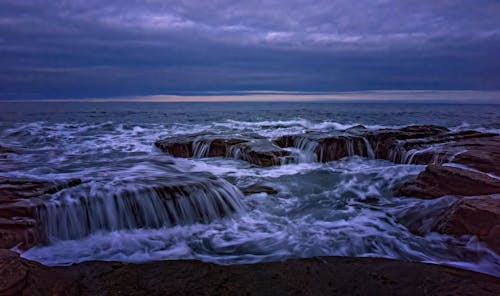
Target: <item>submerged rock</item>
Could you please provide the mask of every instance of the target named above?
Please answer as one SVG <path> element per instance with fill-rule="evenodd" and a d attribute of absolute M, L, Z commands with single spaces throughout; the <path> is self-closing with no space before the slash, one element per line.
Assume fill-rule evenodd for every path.
<path fill-rule="evenodd" d="M 278 193 L 278 190 L 272 187 L 272 186 L 260 184 L 253 184 L 253 185 L 242 188 L 241 189 L 242 192 L 246 195 L 254 194 L 259 193 L 264 193 L 268 194 L 273 195 Z"/>
<path fill-rule="evenodd" d="M 0 253 L 0 295 L 7 295 L 191 295 L 195 294 L 210 295 L 370 295 L 491 295 L 496 296 L 500 290 L 500 279 L 491 276 L 450 267 L 421 263 L 407 262 L 378 258 L 329 257 L 322 257 L 275 262 L 239 265 L 219 265 L 188 260 L 162 261 L 140 264 L 129 264 L 114 262 L 88 262 L 62 267 L 47 267 L 21 258 L 12 252 L 3 249 Z"/>
<path fill-rule="evenodd" d="M 17 246 L 22 249 L 31 247 L 44 239 L 40 224 L 36 215 L 36 208 L 39 203 L 38 198 L 44 195 L 53 193 L 81 184 L 81 179 L 74 179 L 67 181 L 50 182 L 19 178 L 10 178 L 0 177 L 0 248 L 11 248 Z"/>
<path fill-rule="evenodd" d="M 0 144 L 0 158 L 5 158 L 8 156 L 5 154 L 9 154 L 16 153 L 16 151 L 8 147 L 2 146 Z"/>
<path fill-rule="evenodd" d="M 462 198 L 446 211 L 435 226 L 435 230 L 441 233 L 456 235 L 461 235 L 468 234 L 477 236 L 479 240 L 483 241 L 493 250 L 500 254 L 500 194 L 490 196 L 471 196 Z"/>
<path fill-rule="evenodd" d="M 428 165 L 424 171 L 419 174 L 415 180 L 402 185 L 398 191 L 398 195 L 423 198 L 434 198 L 446 195 L 463 196 L 494 194 L 500 192 L 500 180 L 489 176 L 486 174 L 482 173 L 455 167 L 438 165 Z"/>

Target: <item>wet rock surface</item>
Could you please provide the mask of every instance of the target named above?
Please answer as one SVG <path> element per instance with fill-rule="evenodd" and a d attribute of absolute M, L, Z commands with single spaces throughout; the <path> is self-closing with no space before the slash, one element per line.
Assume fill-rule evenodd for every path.
<path fill-rule="evenodd" d="M 341 133 L 327 133 L 315 132 L 281 136 L 274 140 L 275 144 L 284 148 L 293 147 L 311 151 L 317 155 L 317 161 L 325 162 L 332 161 L 348 156 L 358 156 L 389 160 L 396 163 L 411 163 L 418 164 L 443 163 L 451 161 L 459 154 L 465 153 L 458 163 L 470 164 L 475 163 L 479 164 L 488 171 L 499 171 L 489 165 L 494 161 L 499 160 L 498 151 L 500 140 L 497 134 L 483 133 L 476 131 L 466 131 L 452 132 L 443 127 L 427 125 L 422 126 L 410 126 L 399 129 L 390 129 L 370 130 L 360 126 L 348 129 Z M 471 151 L 472 156 L 466 157 L 466 151 Z"/>
<path fill-rule="evenodd" d="M 443 127 L 428 125 L 422 125 L 393 129 L 369 130 L 362 126 L 357 126 L 346 130 L 341 134 L 328 134 L 314 132 L 294 135 L 286 135 L 274 140 L 279 147 L 293 147 L 313 152 L 317 157 L 317 161 L 325 162 L 355 155 L 388 160 L 397 163 L 423 164 L 427 166 L 425 170 L 417 176 L 415 180 L 405 183 L 397 190 L 396 195 L 423 198 L 435 198 L 447 195 L 456 196 L 469 196 L 484 195 L 500 193 L 500 141 L 500 137 L 495 134 L 470 130 L 460 131 L 452 131 Z M 477 235 L 479 239 L 486 242 L 497 250 L 497 243 L 492 241 L 492 235 L 481 235 L 473 229 L 466 227 L 459 231 L 451 223 L 441 225 L 439 231 L 451 234 L 468 234 Z M 466 225 L 474 225 L 477 220 L 471 215 L 458 215 L 463 212 L 464 202 L 460 202 L 448 213 L 452 222 L 460 217 L 462 223 Z M 488 228 L 493 233 L 500 231 L 500 219 L 490 219 L 491 224 Z M 490 199 L 488 205 L 495 208 L 500 206 L 500 201 L 496 199 Z M 424 226 L 413 223 L 411 229 L 419 229 Z M 444 229 L 455 229 L 448 231 Z"/>
<path fill-rule="evenodd" d="M 428 165 L 424 171 L 417 176 L 416 180 L 402 185 L 399 189 L 398 195 L 425 198 L 434 198 L 446 195 L 463 196 L 494 194 L 500 192 L 500 180 L 496 178 L 491 177 L 486 174 L 456 167 L 439 165 Z"/>
<path fill-rule="evenodd" d="M 436 222 L 434 229 L 439 232 L 458 236 L 463 235 L 474 235 L 489 246 L 493 251 L 500 252 L 500 216 L 498 216 L 500 205 L 500 199 L 490 196 L 500 193 L 500 169 L 498 165 L 500 161 L 500 137 L 496 135 L 480 133 L 473 130 L 450 134 L 440 135 L 433 139 L 417 142 L 411 142 L 412 147 L 423 147 L 430 142 L 434 144 L 444 140 L 435 149 L 425 151 L 414 156 L 414 163 L 436 163 L 449 162 L 448 164 L 440 165 L 429 164 L 424 171 L 419 174 L 415 180 L 403 184 L 397 191 L 396 195 L 423 198 L 434 198 L 449 195 L 461 198 L 442 215 Z"/>
<path fill-rule="evenodd" d="M 269 140 L 263 139 L 258 139 L 238 144 L 236 147 L 239 151 L 237 153 L 238 156 L 235 158 L 240 158 L 250 162 L 251 163 L 256 165 L 265 167 L 270 166 L 277 165 L 281 164 L 281 158 L 289 155 L 289 152 L 278 147 L 272 144 Z"/>
<path fill-rule="evenodd" d="M 4 279 L 0 281 L 0 294 L 18 294 L 22 292 L 35 295 L 70 294 L 182 294 L 199 293 L 209 295 L 233 294 L 237 291 L 243 294 L 275 294 L 276 290 L 288 294 L 378 294 L 440 295 L 445 294 L 496 295 L 500 291 L 498 279 L 447 267 L 415 263 L 408 263 L 382 259 L 356 258 L 334 258 L 306 259 L 253 265 L 221 266 L 191 261 L 169 261 L 139 265 L 108 262 L 91 262 L 63 268 L 51 268 L 20 259 L 13 254 L 2 252 L 0 265 L 8 267 L 1 270 Z M 499 253 L 500 221 L 499 212 L 500 174 L 500 139 L 499 135 L 470 131 L 453 132 L 443 127 L 426 125 L 391 129 L 371 130 L 360 125 L 343 131 L 329 133 L 312 131 L 270 139 L 253 135 L 239 136 L 225 136 L 209 134 L 199 134 L 172 137 L 154 142 L 157 148 L 175 157 L 225 157 L 245 160 L 252 164 L 265 167 L 279 165 L 288 159 L 294 157 L 292 148 L 312 152 L 316 161 L 325 162 L 355 155 L 392 161 L 398 163 L 424 164 L 429 166 L 415 179 L 401 186 L 396 195 L 424 198 L 434 198 L 446 195 L 459 196 L 458 201 L 440 210 L 435 224 L 423 227 L 421 221 L 413 221 L 411 227 L 415 228 L 415 232 L 431 230 L 452 235 L 475 235 L 493 250 Z M 55 183 L 34 180 L 0 178 L 0 248 L 27 248 L 43 240 L 40 224 L 34 214 L 37 198 L 81 184 L 81 180 L 72 180 Z M 207 222 L 239 210 L 223 196 L 209 212 L 195 200 L 178 198 L 177 195 L 187 196 L 198 187 L 190 183 L 184 187 L 156 185 L 146 188 L 146 193 L 159 198 L 159 206 L 165 202 L 185 201 L 195 218 L 192 223 Z M 171 217 L 177 217 L 180 206 L 176 204 L 170 208 L 165 207 L 165 215 L 137 215 L 132 219 L 134 227 L 161 227 L 166 220 L 171 224 L 184 224 Z M 257 184 L 240 189 L 244 194 L 265 193 L 276 194 L 277 190 L 271 186 Z M 134 192 L 128 192 L 117 198 L 130 206 L 130 213 L 142 209 L 139 202 L 133 198 Z M 120 229 L 104 221 L 102 229 Z M 79 237 L 89 234 L 85 231 L 73 231 Z M 91 212 L 82 207 L 86 215 Z M 85 200 L 85 206 L 93 205 Z"/>
<path fill-rule="evenodd" d="M 66 181 L 50 182 L 27 179 L 15 178 L 8 178 L 0 177 L 0 248 L 10 248 L 17 246 L 20 248 L 28 248 L 42 240 L 41 226 L 37 220 L 35 213 L 37 202 L 35 199 L 44 195 L 54 193 L 69 187 L 77 186 L 81 183 L 81 179 L 74 179 Z"/>
<path fill-rule="evenodd" d="M 88 262 L 66 267 L 48 267 L 21 258 L 15 253 L 5 250 L 0 250 L 0 295 L 194 295 L 371 295 L 497 295 L 500 290 L 500 279 L 482 274 L 448 267 L 421 263 L 402 262 L 386 259 L 373 258 L 323 257 L 246 265 L 221 266 L 197 261 L 163 261 L 144 264 L 128 264 L 113 262 Z"/>
<path fill-rule="evenodd" d="M 475 235 L 482 241 L 486 243 L 490 248 L 500 254 L 500 194 L 489 196 L 471 196 L 462 198 L 446 211 L 438 221 L 435 227 L 436 231 L 447 234 L 458 235 L 470 234 Z"/>
<path fill-rule="evenodd" d="M 285 135 L 272 139 L 265 139 L 259 136 L 253 135 L 233 137 L 220 135 L 200 134 L 177 136 L 156 141 L 154 146 L 175 157 L 229 157 L 246 160 L 258 166 L 269 166 L 281 164 L 283 157 L 288 157 L 291 153 L 281 148 L 295 148 L 316 154 L 316 161 L 323 162 L 334 161 L 349 156 L 358 156 L 388 160 L 396 163 L 437 164 L 454 161 L 486 172 L 499 173 L 500 169 L 494 164 L 500 161 L 500 138 L 497 134 L 477 132 L 472 130 L 452 131 L 444 127 L 429 125 L 414 125 L 396 129 L 388 129 L 370 130 L 363 126 L 356 126 L 343 131 L 332 132 L 308 131 L 298 134 Z"/>
<path fill-rule="evenodd" d="M 278 190 L 275 188 L 269 185 L 263 184 L 256 184 L 241 188 L 241 191 L 246 195 L 255 194 L 257 193 L 276 194 L 278 193 Z"/>
<path fill-rule="evenodd" d="M 163 139 L 155 142 L 155 146 L 164 152 L 175 157 L 191 158 L 195 157 L 199 158 L 204 157 L 225 157 L 245 160 L 257 166 L 271 166 L 281 164 L 281 158 L 289 155 L 289 152 L 276 146 L 270 140 L 259 137 L 233 137 L 205 135 L 191 135 L 187 136 L 182 136 Z"/>
<path fill-rule="evenodd" d="M 8 147 L 7 147 L 0 145 L 0 160 L 1 158 L 5 158 L 9 155 L 8 154 L 16 153 L 16 151 Z"/>
<path fill-rule="evenodd" d="M 171 155 L 175 157 L 193 157 L 193 144 L 196 139 L 199 135 L 193 135 L 189 136 L 178 136 L 159 140 L 155 142 L 155 146 L 164 152 Z"/>
<path fill-rule="evenodd" d="M 457 145 L 463 148 L 463 152 L 457 154 L 453 160 L 454 163 L 462 164 L 486 173 L 491 173 L 500 176 L 500 137 L 496 136 L 491 137 L 486 137 L 475 139 L 470 139 L 466 141 L 462 141 L 456 144 Z"/>

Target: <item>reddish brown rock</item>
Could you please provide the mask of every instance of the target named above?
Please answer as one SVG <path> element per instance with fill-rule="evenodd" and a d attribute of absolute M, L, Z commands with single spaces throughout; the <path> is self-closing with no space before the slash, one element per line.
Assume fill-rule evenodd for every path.
<path fill-rule="evenodd" d="M 487 275 L 445 266 L 430 264 L 407 262 L 378 258 L 324 257 L 291 260 L 279 262 L 223 266 L 195 261 L 160 261 L 143 264 L 127 264 L 115 262 L 89 262 L 63 267 L 47 267 L 21 258 L 15 253 L 8 251 L 0 251 L 0 295 L 475 295 L 497 295 L 500 290 L 500 279 Z"/>
<path fill-rule="evenodd" d="M 462 235 L 467 234 L 476 235 L 479 240 L 483 241 L 492 249 L 500 254 L 500 194 L 493 196 L 476 196 L 464 197 L 457 202 L 448 210 L 444 214 L 439 220 L 435 227 L 436 231 L 443 233 L 455 235 Z"/>
<path fill-rule="evenodd" d="M 485 174 L 459 168 L 447 166 L 433 165 L 428 165 L 424 171 L 418 175 L 415 181 L 409 182 L 401 186 L 398 191 L 398 195 L 405 196 L 427 198 L 434 198 L 446 195 L 465 196 L 493 194 L 500 192 L 500 180 L 491 177 Z"/>
<path fill-rule="evenodd" d="M 82 180 L 76 179 L 63 182 L 50 182 L 18 178 L 10 178 L 0 177 L 0 248 L 11 248 L 16 246 L 22 249 L 28 248 L 34 245 L 43 239 L 40 226 L 36 219 L 34 211 L 36 207 L 37 203 L 35 199 L 46 194 L 51 194 L 64 189 L 64 188 L 76 186 L 80 184 Z"/>
<path fill-rule="evenodd" d="M 7 250 L 0 249 L 0 295 L 16 295 L 22 291 L 27 282 L 28 268 L 24 265 L 20 259 L 18 254 Z"/>
<path fill-rule="evenodd" d="M 455 156 L 453 162 L 465 165 L 483 172 L 495 174 L 496 176 L 500 176 L 500 137 L 495 136 L 493 137 L 486 137 L 473 139 L 469 139 L 466 141 L 460 141 L 454 146 L 460 146 L 465 151 Z"/>
<path fill-rule="evenodd" d="M 246 160 L 260 166 L 279 165 L 282 157 L 290 155 L 286 150 L 278 149 L 292 147 L 309 150 L 317 155 L 317 160 L 323 162 L 334 161 L 347 156 L 355 156 L 372 157 L 400 163 L 428 164 L 432 163 L 437 164 L 449 162 L 455 158 L 456 163 L 464 164 L 482 171 L 500 174 L 500 170 L 496 164 L 499 160 L 500 138 L 497 134 L 485 133 L 471 130 L 467 131 L 451 132 L 446 128 L 432 125 L 415 125 L 396 129 L 369 130 L 362 126 L 353 127 L 342 132 L 341 131 L 324 133 L 320 131 L 311 131 L 299 134 L 281 136 L 271 142 L 256 135 L 247 137 L 228 137 L 219 135 L 199 134 L 173 137 L 156 141 L 155 145 L 163 151 L 175 157 L 232 157 Z"/>
<path fill-rule="evenodd" d="M 450 132 L 447 128 L 429 125 L 415 125 L 397 129 L 368 130 L 362 127 L 356 127 L 343 132 L 331 133 L 316 132 L 292 135 L 284 135 L 274 140 L 275 144 L 281 147 L 289 147 L 302 148 L 304 141 L 308 141 L 317 143 L 316 153 L 319 161 L 330 161 L 339 159 L 343 157 L 353 155 L 368 156 L 367 141 L 374 152 L 374 157 L 378 159 L 384 159 L 396 162 L 404 162 L 408 160 L 404 158 L 406 153 L 411 150 L 420 151 L 411 159 L 412 163 L 425 164 L 436 162 L 445 162 L 459 151 L 461 152 L 473 142 L 477 143 L 499 141 L 493 138 L 497 135 L 472 131 Z M 440 146 L 436 149 L 429 149 L 436 145 Z M 492 145 L 483 144 L 483 148 Z"/>
<path fill-rule="evenodd" d="M 414 126 L 409 126 L 399 129 L 385 129 L 373 131 L 367 134 L 366 136 L 369 140 L 375 153 L 375 157 L 379 159 L 384 159 L 398 162 L 402 159 L 398 159 L 399 155 L 394 155 L 394 150 L 399 147 L 403 147 L 407 149 L 412 149 L 408 147 L 404 147 L 404 144 L 410 141 L 425 139 L 439 135 L 445 134 L 448 132 L 448 128 L 430 125 L 412 125 Z"/>
<path fill-rule="evenodd" d="M 500 137 L 494 134 L 490 134 L 473 131 L 466 131 L 458 133 L 452 133 L 429 138 L 408 140 L 400 144 L 404 151 L 417 151 L 412 158 L 411 163 L 418 164 L 430 164 L 428 163 L 440 164 L 450 162 L 458 163 L 485 172 L 500 175 L 500 168 L 496 165 L 500 160 Z"/>
<path fill-rule="evenodd" d="M 155 146 L 164 152 L 173 156 L 178 157 L 185 157 L 183 158 L 193 157 L 193 143 L 198 135 L 194 135 L 192 136 L 181 136 L 168 138 L 156 141 Z"/>
<path fill-rule="evenodd" d="M 235 146 L 239 151 L 235 153 L 239 156 L 237 158 L 243 159 L 253 164 L 266 167 L 281 164 L 281 158 L 289 155 L 289 152 L 278 147 L 274 145 L 269 141 L 265 139 L 261 139 L 257 140 L 253 140 L 248 142 L 241 143 Z"/>
<path fill-rule="evenodd" d="M 257 137 L 253 138 L 239 137 L 231 137 L 204 135 L 195 135 L 191 136 L 180 136 L 156 141 L 155 146 L 167 153 L 175 157 L 182 157 L 186 158 L 195 157 L 227 157 L 245 160 L 253 164 L 260 166 L 266 166 L 279 165 L 281 162 L 281 157 L 289 156 L 289 152 L 278 147 L 268 140 Z"/>
<path fill-rule="evenodd" d="M 352 156 L 356 155 L 361 156 L 369 156 L 369 147 L 367 147 L 367 142 L 362 136 L 348 135 L 333 135 L 317 133 L 311 133 L 309 134 L 286 135 L 274 140 L 274 143 L 280 147 L 284 148 L 293 147 L 301 149 L 305 149 L 308 143 L 312 143 L 311 147 L 315 149 L 311 151 L 317 155 L 317 161 L 324 162 L 334 161 L 348 156 Z"/>

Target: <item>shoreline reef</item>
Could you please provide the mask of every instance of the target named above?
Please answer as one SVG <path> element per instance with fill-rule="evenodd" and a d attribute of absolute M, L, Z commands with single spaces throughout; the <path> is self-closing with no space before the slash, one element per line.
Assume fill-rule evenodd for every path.
<path fill-rule="evenodd" d="M 372 295 L 500 295 L 500 278 L 450 267 L 376 258 L 324 257 L 245 265 L 222 266 L 194 261 L 162 261 L 143 264 L 130 264 L 114 262 L 86 262 L 66 267 L 49 267 L 23 259 L 9 249 L 16 247 L 23 250 L 46 241 L 44 226 L 37 220 L 41 197 L 83 184 L 86 180 L 60 180 L 51 182 L 0 177 L 0 261 L 0 295 L 80 295 L 84 294 L 103 295 L 133 294 L 138 295 L 186 295 L 190 294 L 211 295 L 257 294 L 344 295 L 349 294 Z M 287 147 L 307 152 L 318 162 L 334 161 L 347 156 L 359 156 L 401 163 L 428 165 L 416 178 L 394 189 L 394 196 L 404 196 L 428 199 L 454 195 L 457 199 L 440 217 L 434 217 L 428 230 L 456 236 L 474 235 L 496 253 L 500 252 L 500 135 L 469 130 L 456 132 L 437 126 L 409 126 L 399 129 L 368 130 L 361 125 L 335 134 L 313 131 L 271 139 L 223 136 L 208 134 L 159 139 L 154 146 L 173 157 L 230 157 L 247 161 L 256 166 L 273 166 L 293 161 L 294 156 Z M 8 147 L 1 147 L 0 158 L 17 152 Z M 260 191 L 258 187 L 241 190 L 250 194 Z M 274 194 L 274 188 L 264 186 L 261 190 Z"/>

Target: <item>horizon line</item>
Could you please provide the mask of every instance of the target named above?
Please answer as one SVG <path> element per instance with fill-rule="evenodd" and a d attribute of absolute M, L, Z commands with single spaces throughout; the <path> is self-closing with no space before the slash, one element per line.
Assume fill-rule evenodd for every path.
<path fill-rule="evenodd" d="M 167 94 L 123 96 L 79 98 L 63 98 L 17 99 L 0 99 L 0 102 L 166 102 L 277 102 L 362 102 L 366 101 L 381 102 L 434 102 L 487 103 L 500 104 L 500 90 L 374 90 L 352 91 L 287 91 L 265 90 L 255 90 L 253 91 L 194 91 L 174 92 Z"/>

